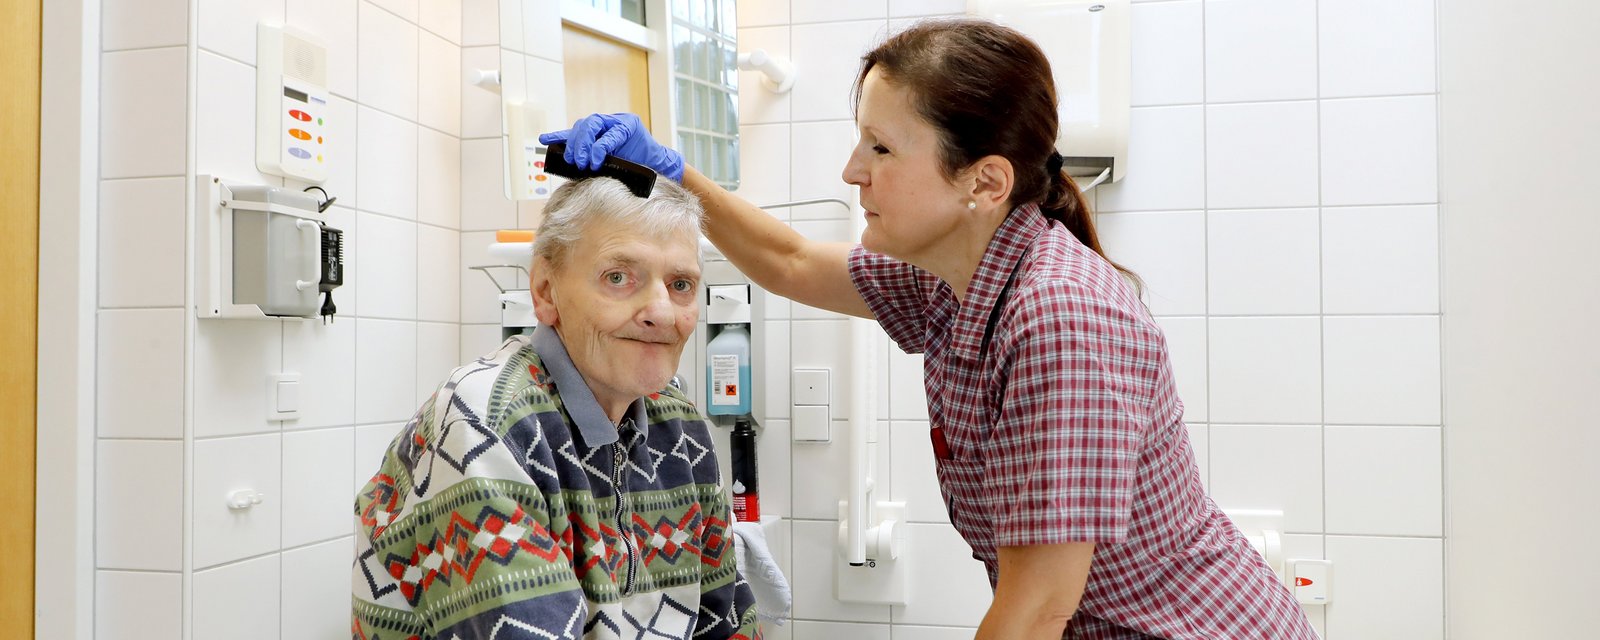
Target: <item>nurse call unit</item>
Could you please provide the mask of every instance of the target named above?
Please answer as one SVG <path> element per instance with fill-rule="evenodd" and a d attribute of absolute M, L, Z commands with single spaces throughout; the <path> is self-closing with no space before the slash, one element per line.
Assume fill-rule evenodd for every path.
<path fill-rule="evenodd" d="M 258 24 L 256 165 L 260 171 L 312 183 L 320 183 L 326 180 L 331 162 L 326 119 L 329 115 L 329 92 L 327 88 L 327 50 L 315 37 L 290 27 L 264 24 Z"/>

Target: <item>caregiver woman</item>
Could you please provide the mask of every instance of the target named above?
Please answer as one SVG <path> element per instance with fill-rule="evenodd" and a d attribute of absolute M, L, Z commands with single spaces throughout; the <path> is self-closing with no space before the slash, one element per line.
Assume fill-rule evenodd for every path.
<path fill-rule="evenodd" d="M 995 597 L 977 633 L 980 639 L 1062 638 L 1316 639 L 1300 607 L 1203 489 L 1177 397 L 1164 338 L 1122 269 L 1105 259 L 1086 203 L 1055 154 L 1057 100 L 1048 62 L 1036 44 L 1014 31 L 983 21 L 923 22 L 866 54 L 854 89 L 859 140 L 844 169 L 843 180 L 859 187 L 867 225 L 859 245 L 812 242 L 684 164 L 679 153 L 662 147 L 628 114 L 589 116 L 541 141 L 569 140 L 568 161 L 595 168 L 608 153 L 644 164 L 682 183 L 701 198 L 707 212 L 707 235 L 745 274 L 773 293 L 819 308 L 875 319 L 905 352 L 925 354 L 925 375 L 938 477 L 952 522 L 987 569 Z"/>

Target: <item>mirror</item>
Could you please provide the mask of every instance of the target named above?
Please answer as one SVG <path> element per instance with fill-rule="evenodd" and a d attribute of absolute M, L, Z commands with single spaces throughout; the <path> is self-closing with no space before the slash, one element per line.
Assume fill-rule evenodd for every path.
<path fill-rule="evenodd" d="M 561 179 L 542 173 L 543 147 L 537 143 L 538 133 L 569 127 L 575 118 L 591 113 L 628 111 L 639 114 L 656 139 L 682 152 L 687 162 L 728 190 L 739 185 L 738 84 L 735 0 L 499 0 L 499 97 L 506 197 L 516 201 L 546 199 Z M 495 78 L 485 78 L 480 86 L 493 87 Z"/>

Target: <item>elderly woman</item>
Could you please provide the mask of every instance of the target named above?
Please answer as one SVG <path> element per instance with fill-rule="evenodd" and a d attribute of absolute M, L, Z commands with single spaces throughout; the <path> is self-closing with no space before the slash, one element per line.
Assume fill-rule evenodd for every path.
<path fill-rule="evenodd" d="M 697 321 L 702 208 L 694 197 L 672 182 L 660 180 L 648 200 L 634 197 L 619 181 L 597 178 L 567 183 L 550 198 L 535 242 L 531 289 L 540 326 L 531 336 L 512 337 L 495 351 L 453 371 L 391 444 L 377 472 L 356 499 L 358 557 L 354 567 L 352 635 L 359 638 L 696 638 L 757 638 L 758 630 L 753 595 L 736 571 L 729 531 L 730 519 L 707 426 L 688 399 L 667 384 Z"/>

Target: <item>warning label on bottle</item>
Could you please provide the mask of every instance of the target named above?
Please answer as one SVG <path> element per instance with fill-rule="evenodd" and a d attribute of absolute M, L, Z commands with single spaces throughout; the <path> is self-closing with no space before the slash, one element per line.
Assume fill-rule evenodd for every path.
<path fill-rule="evenodd" d="M 712 357 L 712 375 L 711 388 L 713 392 L 711 400 L 713 405 L 739 405 L 739 357 L 735 355 L 718 355 Z"/>

